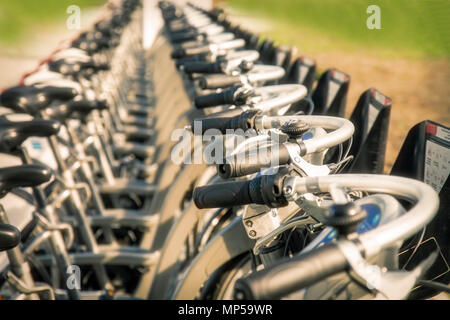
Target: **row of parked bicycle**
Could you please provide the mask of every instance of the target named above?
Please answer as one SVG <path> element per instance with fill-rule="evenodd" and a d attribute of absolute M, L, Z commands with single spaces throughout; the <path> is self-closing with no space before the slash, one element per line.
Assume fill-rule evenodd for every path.
<path fill-rule="evenodd" d="M 223 10 L 204 10 L 192 4 L 180 5 L 165 1 L 157 3 L 164 22 L 149 50 L 143 49 L 143 8 L 140 0 L 125 0 L 113 7 L 93 27 L 44 60 L 35 71 L 24 76 L 21 84 L 4 90 L 0 97 L 0 196 L 0 298 L 5 299 L 423 299 L 449 290 L 448 191 L 450 128 L 425 120 L 410 130 L 389 176 L 383 173 L 391 99 L 372 87 L 362 94 L 349 120 L 344 118 L 350 76 L 333 68 L 318 75 L 314 59 L 296 56 L 296 49 L 260 37 L 231 23 Z"/>

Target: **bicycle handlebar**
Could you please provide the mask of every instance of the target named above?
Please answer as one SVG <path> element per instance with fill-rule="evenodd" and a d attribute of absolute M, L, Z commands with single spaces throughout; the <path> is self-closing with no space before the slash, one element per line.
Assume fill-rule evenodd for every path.
<path fill-rule="evenodd" d="M 209 129 L 218 129 L 221 133 L 226 134 L 226 130 L 235 130 L 240 129 L 244 130 L 253 129 L 257 130 L 266 129 L 279 128 L 286 123 L 294 120 L 301 121 L 312 127 L 321 127 L 327 130 L 333 130 L 326 134 L 315 138 L 302 141 L 302 155 L 318 152 L 337 145 L 346 141 L 352 137 L 354 130 L 354 125 L 348 120 L 343 118 L 327 116 L 313 116 L 309 115 L 301 116 L 265 116 L 257 112 L 257 109 L 251 109 L 229 118 L 220 118 L 210 117 L 193 121 L 193 129 L 197 121 L 201 126 L 201 133 L 204 134 Z"/>
<path fill-rule="evenodd" d="M 247 277 L 238 279 L 235 284 L 234 298 L 240 300 L 259 300 L 278 299 L 302 288 L 307 287 L 323 279 L 346 269 L 347 267 L 347 262 L 344 256 L 334 242 L 312 251 L 290 258 L 283 259 L 273 266 L 251 274 Z"/>
<path fill-rule="evenodd" d="M 231 50 L 240 48 L 245 46 L 245 41 L 242 39 L 232 39 L 234 40 L 225 41 L 220 43 L 203 45 L 197 47 L 183 48 L 179 48 L 175 50 L 171 53 L 171 57 L 175 59 L 182 58 L 186 56 L 190 56 L 208 53 L 211 52 L 215 52 L 219 50 Z"/>
<path fill-rule="evenodd" d="M 228 207 L 252 204 L 268 204 L 272 207 L 281 207 L 289 205 L 283 195 L 274 192 L 274 186 L 280 187 L 282 182 L 282 178 L 287 174 L 286 170 L 281 170 L 280 175 L 263 175 L 250 180 L 234 181 L 198 187 L 194 189 L 193 197 L 195 205 L 200 209 L 207 208 L 213 208 Z"/>
<path fill-rule="evenodd" d="M 236 104 L 236 98 L 235 94 L 239 87 L 234 87 L 229 89 L 221 91 L 222 92 L 198 96 L 194 98 L 194 103 L 197 108 L 200 109 L 226 104 Z"/>
<path fill-rule="evenodd" d="M 257 186 L 259 181 L 251 180 L 246 181 L 240 181 L 226 182 L 218 184 L 203 186 L 195 188 L 193 195 L 194 204 L 200 209 L 207 208 L 214 208 L 227 207 L 239 205 L 244 205 L 252 203 L 259 203 L 257 193 L 255 193 L 255 186 Z M 260 204 L 263 204 L 262 200 Z"/>
<path fill-rule="evenodd" d="M 282 67 L 269 65 L 254 65 L 252 69 L 248 72 L 244 74 L 236 75 L 210 75 L 199 78 L 199 86 L 203 89 L 213 89 L 224 88 L 238 84 L 247 82 L 252 83 L 263 81 L 267 81 L 276 80 L 281 78 L 285 75 L 285 71 Z M 261 87 L 260 90 L 265 90 L 269 87 Z M 276 86 L 270 86 L 274 91 Z M 283 90 L 281 85 L 279 90 Z"/>
<path fill-rule="evenodd" d="M 239 129 L 244 130 L 254 128 L 254 121 L 256 116 L 260 114 L 260 111 L 256 109 L 252 109 L 242 112 L 242 109 L 231 109 L 234 111 L 229 113 L 223 114 L 213 114 L 212 116 L 193 120 L 191 127 L 192 127 L 195 134 L 200 133 L 205 134 L 207 130 L 213 129 L 218 130 L 221 134 L 226 134 L 228 130 L 235 130 Z M 239 112 L 236 116 L 235 112 Z M 201 130 L 197 130 L 199 126 Z"/>
<path fill-rule="evenodd" d="M 362 190 L 370 192 L 379 192 L 392 194 L 415 202 L 414 206 L 402 216 L 381 226 L 360 235 L 357 240 L 362 254 L 369 258 L 377 254 L 383 249 L 388 247 L 415 234 L 435 216 L 439 206 L 439 199 L 435 191 L 429 186 L 422 182 L 407 178 L 382 175 L 347 174 L 345 175 L 333 175 L 322 177 L 288 177 L 283 182 L 283 186 L 290 185 L 290 195 L 312 192 L 328 192 L 331 185 L 338 185 L 350 190 Z M 236 281 L 236 287 L 235 297 L 239 299 L 270 299 L 279 298 L 295 291 L 299 290 L 336 273 L 345 270 L 348 265 L 340 244 L 350 240 L 339 240 L 335 243 L 331 243 L 315 250 L 300 254 L 292 259 L 285 259 L 261 271 Z"/>
<path fill-rule="evenodd" d="M 325 135 L 302 141 L 306 149 L 305 154 L 308 154 L 321 151 L 339 144 L 346 141 L 351 138 L 354 132 L 354 126 L 351 121 L 340 117 L 303 115 L 301 116 L 262 116 L 255 119 L 255 129 L 262 129 L 279 128 L 284 124 L 290 121 L 301 121 L 307 124 L 311 127 L 321 127 L 327 130 L 333 130 Z"/>

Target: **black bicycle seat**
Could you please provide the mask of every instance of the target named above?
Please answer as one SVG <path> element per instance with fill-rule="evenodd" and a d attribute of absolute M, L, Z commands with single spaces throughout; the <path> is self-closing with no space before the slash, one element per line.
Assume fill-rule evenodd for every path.
<path fill-rule="evenodd" d="M 102 110 L 108 107 L 106 101 L 101 100 L 97 100 L 91 101 L 83 99 L 69 102 L 49 107 L 45 111 L 50 118 L 55 119 L 62 122 L 67 119 L 72 118 L 76 114 L 81 117 L 85 117 L 94 110 Z"/>
<path fill-rule="evenodd" d="M 70 61 L 70 62 L 65 59 L 57 59 L 59 60 L 55 60 L 48 62 L 48 66 L 50 71 L 56 72 L 60 73 L 64 75 L 74 75 L 79 74 L 82 68 L 79 61 Z"/>
<path fill-rule="evenodd" d="M 84 61 L 68 61 L 65 59 L 57 59 L 59 60 L 49 61 L 48 66 L 51 71 L 60 73 L 66 75 L 75 75 L 87 69 L 95 72 L 97 71 L 108 70 L 110 66 L 106 63 L 97 63 L 92 60 Z"/>
<path fill-rule="evenodd" d="M 72 99 L 80 93 L 74 88 L 69 86 L 66 87 L 62 86 L 44 85 L 38 87 L 38 90 L 42 92 L 48 98 L 54 100 L 64 100 L 64 101 Z"/>
<path fill-rule="evenodd" d="M 46 95 L 42 91 L 35 87 L 31 86 L 17 86 L 8 89 L 3 92 L 0 97 L 0 105 L 8 108 L 18 112 L 25 113 L 34 114 L 43 108 L 47 106 L 50 102 Z"/>
<path fill-rule="evenodd" d="M 43 120 L 39 119 L 28 121 L 14 122 L 10 121 L 5 118 L 0 118 L 0 152 L 3 152 L 7 153 L 15 151 L 28 137 L 47 137 L 56 134 L 60 128 L 60 123 L 54 120 Z"/>
<path fill-rule="evenodd" d="M 46 182 L 50 181 L 52 174 L 49 168 L 42 165 L 37 165 L 33 164 L 31 165 L 24 165 L 0 168 L 0 198 L 3 197 L 14 188 L 23 187 L 34 187 Z"/>
<path fill-rule="evenodd" d="M 15 247 L 20 243 L 21 237 L 20 231 L 15 227 L 11 225 L 7 224 L 0 224 L 0 252 L 3 251 L 11 249 Z"/>
<path fill-rule="evenodd" d="M 107 108 L 108 106 L 105 100 L 96 100 L 92 101 L 84 100 L 79 100 L 77 101 L 73 101 L 69 103 L 72 112 L 83 113 L 83 114 L 88 113 L 89 113 L 94 110 L 103 110 Z"/>
<path fill-rule="evenodd" d="M 113 41 L 106 38 L 94 39 L 90 39 L 82 38 L 80 37 L 72 42 L 72 47 L 75 47 L 83 50 L 91 54 L 98 52 L 104 49 L 108 48 L 113 45 Z"/>
<path fill-rule="evenodd" d="M 47 106 L 54 100 L 61 100 L 65 101 L 73 98 L 79 93 L 74 88 L 70 87 L 44 86 L 37 87 L 33 86 L 17 86 L 9 88 L 2 93 L 0 97 L 0 104 L 15 111 L 23 113 L 35 114 L 39 111 Z"/>

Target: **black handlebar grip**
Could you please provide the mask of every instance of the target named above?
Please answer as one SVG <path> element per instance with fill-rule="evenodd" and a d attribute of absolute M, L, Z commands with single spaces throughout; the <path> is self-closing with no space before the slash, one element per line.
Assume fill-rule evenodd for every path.
<path fill-rule="evenodd" d="M 202 38 L 203 37 L 199 34 L 195 32 L 188 32 L 190 33 L 185 33 L 173 35 L 172 34 L 171 39 L 172 43 L 176 44 L 180 44 L 188 41 L 192 41 L 201 40 Z"/>
<path fill-rule="evenodd" d="M 237 87 L 226 90 L 223 90 L 222 92 L 203 95 L 195 97 L 194 102 L 195 106 L 199 109 L 207 108 L 225 104 L 234 104 L 235 100 L 235 93 L 238 88 Z"/>
<path fill-rule="evenodd" d="M 222 134 L 226 134 L 226 131 L 230 129 L 234 129 L 231 124 L 233 117 L 228 117 L 210 117 L 201 119 L 197 119 L 193 121 L 191 126 L 193 129 L 194 134 L 199 134 L 203 135 L 209 130 L 214 129 L 219 130 Z"/>
<path fill-rule="evenodd" d="M 176 59 L 175 64 L 178 69 L 185 65 L 186 63 L 193 62 L 197 62 L 199 61 L 197 57 L 184 57 L 186 58 L 182 58 Z"/>
<path fill-rule="evenodd" d="M 278 299 L 315 283 L 330 276 L 345 270 L 348 264 L 346 258 L 335 243 L 330 243 L 319 248 L 300 255 L 284 259 L 273 265 L 267 268 L 249 275 L 249 276 L 239 279 L 235 282 L 234 298 L 238 300 L 261 300 Z"/>
<path fill-rule="evenodd" d="M 198 208 L 208 208 L 227 207 L 251 204 L 263 204 L 272 208 L 277 208 L 287 206 L 288 202 L 283 193 L 281 192 L 284 179 L 290 174 L 288 168 L 281 168 L 277 174 L 271 175 L 261 175 L 251 180 L 227 182 L 213 185 L 199 187 L 194 190 L 193 198 L 195 203 Z"/>
<path fill-rule="evenodd" d="M 264 204 L 264 201 L 262 197 L 258 195 L 259 187 L 261 183 L 261 177 L 252 180 L 227 182 L 194 188 L 193 199 L 195 204 L 199 209 L 208 208 L 215 208 L 228 207 L 251 204 L 253 203 Z"/>
<path fill-rule="evenodd" d="M 217 62 L 213 63 L 203 62 L 187 62 L 183 64 L 184 68 L 184 72 L 189 73 L 222 73 L 222 69 L 221 64 Z"/>
<path fill-rule="evenodd" d="M 178 36 L 188 34 L 190 34 L 196 31 L 192 26 L 184 24 L 185 25 L 171 26 L 170 28 L 170 32 L 171 36 L 174 35 Z"/>
<path fill-rule="evenodd" d="M 241 83 L 241 76 L 239 75 L 234 76 L 217 74 L 219 75 L 213 75 L 205 76 L 199 79 L 199 86 L 203 89 L 213 89 L 224 88 L 239 84 Z"/>
<path fill-rule="evenodd" d="M 89 68 L 94 70 L 97 71 L 102 71 L 109 70 L 110 68 L 110 64 L 106 62 L 99 63 L 92 61 L 88 61 L 90 62 L 81 63 L 81 67 L 85 68 Z"/>
<path fill-rule="evenodd" d="M 259 172 L 263 168 L 280 166 L 289 163 L 290 157 L 287 147 L 283 145 L 278 146 L 274 146 L 262 148 L 258 148 L 257 152 L 253 152 L 249 153 L 245 152 L 239 153 L 225 158 L 224 164 L 217 165 L 217 172 L 222 178 L 226 179 L 236 177 L 240 177 Z"/>
<path fill-rule="evenodd" d="M 168 33 L 171 40 L 179 40 L 199 34 L 198 33 L 198 31 L 192 27 L 187 27 L 187 28 L 175 30 L 168 30 Z"/>
<path fill-rule="evenodd" d="M 196 108 L 201 109 L 212 107 L 225 104 L 233 104 L 233 96 L 227 92 L 225 91 L 221 91 L 223 92 L 204 95 L 203 95 L 195 97 L 194 102 Z"/>
<path fill-rule="evenodd" d="M 185 49 L 179 48 L 174 50 L 173 50 L 171 54 L 171 58 L 176 59 L 182 58 L 185 57 L 184 50 Z"/>
<path fill-rule="evenodd" d="M 222 134 L 226 134 L 228 130 L 234 130 L 241 129 L 245 131 L 249 129 L 254 128 L 254 118 L 262 112 L 256 109 L 251 109 L 244 112 L 239 113 L 238 115 L 232 116 L 223 115 L 219 116 L 214 115 L 200 119 L 196 119 L 192 122 L 191 126 L 195 135 L 197 132 L 201 132 L 201 134 L 205 134 L 206 130 L 213 129 L 219 130 Z M 196 130 L 200 125 L 200 130 Z"/>

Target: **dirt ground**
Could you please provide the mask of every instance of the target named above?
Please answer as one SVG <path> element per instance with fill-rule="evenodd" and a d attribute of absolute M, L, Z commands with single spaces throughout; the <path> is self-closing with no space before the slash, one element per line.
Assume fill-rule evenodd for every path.
<path fill-rule="evenodd" d="M 350 115 L 361 93 L 372 86 L 388 96 L 393 100 L 391 115 L 388 141 L 386 153 L 385 172 L 389 172 L 407 133 L 412 126 L 424 120 L 433 120 L 450 127 L 450 61 L 445 59 L 431 60 L 424 60 L 401 58 L 391 59 L 356 51 L 341 51 L 319 50 L 322 42 L 324 48 L 329 48 L 328 38 L 321 39 L 301 33 L 301 39 L 295 39 L 290 34 L 290 40 L 294 43 L 305 43 L 309 41 L 318 41 L 316 48 L 310 51 L 300 49 L 299 54 L 314 58 L 320 71 L 334 67 L 350 75 L 351 82 L 347 104 L 347 117 Z M 272 29 L 270 23 L 232 10 L 232 19 L 244 27 L 263 36 Z"/>
<path fill-rule="evenodd" d="M 390 60 L 364 56 L 360 54 L 353 54 L 338 52 L 328 52 L 313 55 L 318 65 L 322 68 L 334 67 L 348 73 L 351 77 L 351 82 L 347 105 L 347 116 L 349 116 L 361 93 L 369 87 L 374 87 L 391 98 L 393 102 L 392 107 L 386 156 L 385 171 L 389 172 L 407 133 L 412 126 L 424 120 L 433 120 L 450 127 L 450 107 L 449 100 L 450 90 L 449 86 L 450 80 L 450 62 L 443 60 L 429 61 L 422 61 L 403 59 Z"/>

